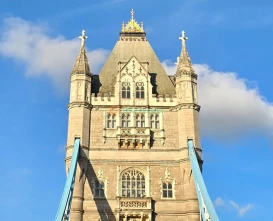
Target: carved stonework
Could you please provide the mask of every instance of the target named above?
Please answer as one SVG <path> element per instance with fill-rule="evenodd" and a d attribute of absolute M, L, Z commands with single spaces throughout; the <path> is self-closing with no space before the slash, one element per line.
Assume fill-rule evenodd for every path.
<path fill-rule="evenodd" d="M 137 59 L 137 58 L 133 56 L 126 65 L 122 68 L 120 77 L 121 75 L 122 79 L 124 76 L 129 76 L 134 78 L 138 76 L 143 76 L 145 80 L 148 76 L 147 71 Z M 142 81 L 144 81 L 143 79 L 142 77 Z"/>
<path fill-rule="evenodd" d="M 102 178 L 103 174 L 103 171 L 101 166 L 100 169 L 98 171 L 98 178 Z"/>
<path fill-rule="evenodd" d="M 106 137 L 115 137 L 116 135 L 116 131 L 112 130 L 107 130 L 106 133 Z"/>
<path fill-rule="evenodd" d="M 168 168 L 166 168 L 165 173 L 165 179 L 169 179 L 170 177 L 170 171 L 169 173 Z"/>
<path fill-rule="evenodd" d="M 121 208 L 146 208 L 147 206 L 147 201 L 122 201 L 121 204 Z"/>

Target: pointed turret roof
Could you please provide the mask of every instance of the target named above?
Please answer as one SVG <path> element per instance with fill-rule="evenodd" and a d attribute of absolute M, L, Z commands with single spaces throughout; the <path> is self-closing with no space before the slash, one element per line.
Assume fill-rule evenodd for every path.
<path fill-rule="evenodd" d="M 182 32 L 182 36 L 178 39 L 180 39 L 182 43 L 182 47 L 180 55 L 181 56 L 177 58 L 177 64 L 176 62 L 177 67 L 176 76 L 177 77 L 181 76 L 182 74 L 191 75 L 197 76 L 193 68 L 188 52 L 186 46 L 186 40 L 189 38 L 185 36 L 185 32 L 183 30 Z"/>
<path fill-rule="evenodd" d="M 86 53 L 85 46 L 85 42 L 88 37 L 85 35 L 85 31 L 83 29 L 82 34 L 82 35 L 78 37 L 81 39 L 81 46 L 80 51 L 77 58 L 73 69 L 71 73 L 72 74 L 84 74 L 91 75 L 91 73 L 88 60 Z"/>
<path fill-rule="evenodd" d="M 122 29 L 120 33 L 120 37 L 106 61 L 99 74 L 99 78 L 101 85 L 100 89 L 100 93 L 114 93 L 115 84 L 117 75 L 119 70 L 118 62 L 127 63 L 133 55 L 141 62 L 149 62 L 148 71 L 153 83 L 153 93 L 162 94 L 160 95 L 171 94 L 175 94 L 175 88 L 148 41 L 147 41 L 143 27 L 143 24 L 139 25 L 136 22 L 134 18 L 134 11 L 132 11 L 132 17 L 127 25 L 122 25 Z"/>

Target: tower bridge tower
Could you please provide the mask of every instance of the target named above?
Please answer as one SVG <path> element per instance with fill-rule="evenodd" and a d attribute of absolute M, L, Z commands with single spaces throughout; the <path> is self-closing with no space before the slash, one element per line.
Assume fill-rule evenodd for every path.
<path fill-rule="evenodd" d="M 66 153 L 66 167 L 68 172 L 70 166 L 75 138 L 80 138 L 80 150 L 70 213 L 70 221 L 145 221 L 149 220 L 164 221 L 196 221 L 200 219 L 198 202 L 192 174 L 188 151 L 188 139 L 192 139 L 199 156 L 199 161 L 201 166 L 201 152 L 198 114 L 200 107 L 197 102 L 197 76 L 192 66 L 186 47 L 186 37 L 184 31 L 181 38 L 182 50 L 177 62 L 177 70 L 175 76 L 168 76 L 148 41 L 144 30 L 143 23 L 139 24 L 134 17 L 134 10 L 128 24 L 122 24 L 122 28 L 117 42 L 98 75 L 93 74 L 90 69 L 85 47 L 86 37 L 84 30 L 80 37 L 82 44 L 75 64 L 70 76 L 71 81 L 69 111 L 68 134 Z"/>

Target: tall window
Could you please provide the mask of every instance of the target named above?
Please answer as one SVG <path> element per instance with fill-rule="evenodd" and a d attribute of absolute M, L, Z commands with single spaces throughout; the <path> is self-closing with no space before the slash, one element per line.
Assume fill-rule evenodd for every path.
<path fill-rule="evenodd" d="M 107 116 L 107 128 L 115 128 L 116 126 L 116 115 L 114 114 L 110 114 L 110 112 Z"/>
<path fill-rule="evenodd" d="M 142 82 L 137 82 L 136 85 L 136 98 L 144 98 L 144 83 Z"/>
<path fill-rule="evenodd" d="M 160 128 L 159 119 L 159 115 L 157 114 L 153 114 L 151 115 L 150 116 L 150 127 L 155 129 L 159 129 Z"/>
<path fill-rule="evenodd" d="M 130 116 L 131 118 L 130 114 L 125 114 L 124 112 L 122 115 L 122 122 L 121 123 L 122 127 L 130 127 L 131 123 L 130 125 L 131 121 Z"/>
<path fill-rule="evenodd" d="M 95 186 L 95 194 L 94 192 L 95 197 L 105 197 L 105 191 L 104 193 L 105 188 L 104 183 L 103 181 L 96 181 Z"/>
<path fill-rule="evenodd" d="M 123 173 L 121 179 L 122 177 L 122 196 L 125 197 L 144 197 L 145 195 L 145 176 L 140 172 L 136 170 L 130 170 Z"/>
<path fill-rule="evenodd" d="M 122 98 L 130 98 L 130 83 L 128 82 L 123 82 L 122 85 Z"/>
<path fill-rule="evenodd" d="M 162 198 L 173 198 L 173 186 L 171 182 L 163 182 L 162 187 Z"/>
<path fill-rule="evenodd" d="M 145 127 L 145 115 L 143 114 L 137 114 L 136 117 L 136 127 Z"/>

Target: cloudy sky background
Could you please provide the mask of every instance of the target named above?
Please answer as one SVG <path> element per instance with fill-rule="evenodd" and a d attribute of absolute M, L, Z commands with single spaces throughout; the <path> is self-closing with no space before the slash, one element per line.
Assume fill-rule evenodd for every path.
<path fill-rule="evenodd" d="M 166 1 L 146 1 L 116 0 L 81 2 L 65 1 L 33 2 L 26 0 L 13 3 L 0 2 L 0 64 L 2 72 L 0 122 L 0 137 L 2 141 L 3 151 L 0 166 L 4 169 L 2 177 L 4 181 L 0 183 L 0 220 L 8 220 L 52 220 L 55 215 L 65 181 L 64 164 L 64 152 L 67 128 L 67 108 L 69 88 L 69 75 L 80 47 L 78 36 L 84 27 L 88 36 L 87 49 L 92 72 L 97 74 L 117 40 L 122 21 L 128 22 L 131 8 L 135 8 L 137 21 L 144 21 L 144 27 L 149 41 L 168 73 L 173 75 L 176 69 L 174 63 L 181 50 L 181 43 L 178 38 L 184 29 L 189 37 L 187 44 L 190 56 L 198 76 L 198 84 L 199 102 L 201 106 L 200 118 L 202 141 L 204 156 L 204 178 L 211 197 L 221 220 L 273 220 L 273 215 L 267 212 L 273 204 L 273 198 L 268 196 L 273 195 L 273 173 L 270 169 L 273 162 L 273 106 L 272 79 L 273 65 L 271 61 L 273 53 L 272 36 L 273 18 L 272 14 L 273 4 L 267 1 L 240 3 L 234 0 L 225 3 L 214 0 L 173 1 L 171 5 Z"/>

